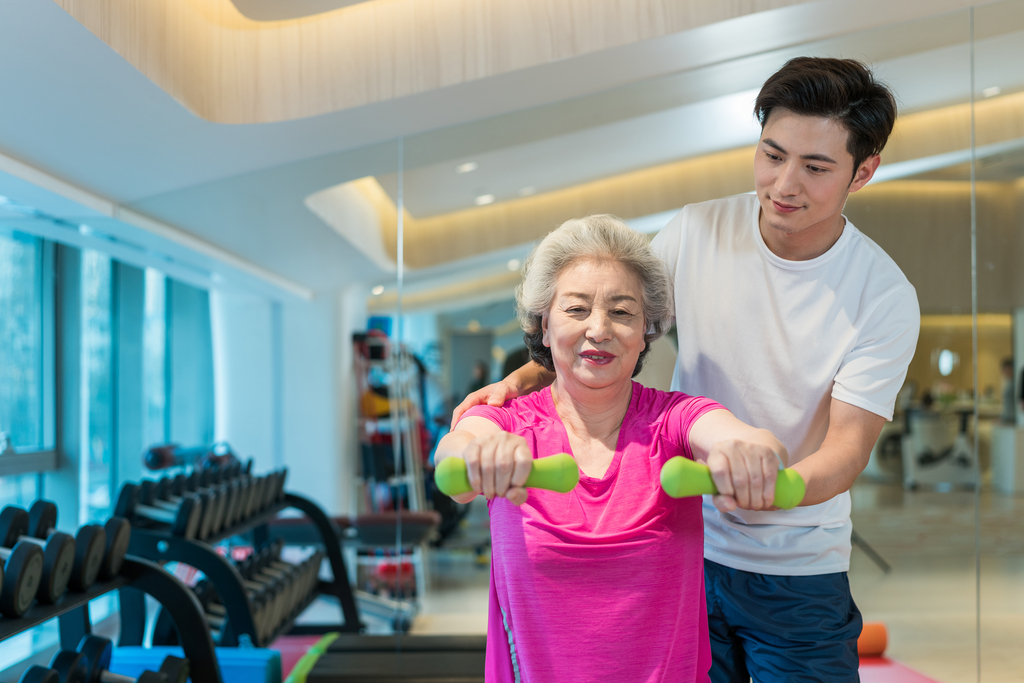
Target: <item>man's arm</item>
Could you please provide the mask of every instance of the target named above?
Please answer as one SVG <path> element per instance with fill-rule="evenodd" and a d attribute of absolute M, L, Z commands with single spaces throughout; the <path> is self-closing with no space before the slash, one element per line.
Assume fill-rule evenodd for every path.
<path fill-rule="evenodd" d="M 829 427 L 823 442 L 818 450 L 793 466 L 806 482 L 806 494 L 801 505 L 812 505 L 826 501 L 850 489 L 856 478 L 866 467 L 873 447 L 886 420 L 882 416 L 833 398 L 831 402 Z"/>
<path fill-rule="evenodd" d="M 484 387 L 468 395 L 455 409 L 453 413 L 452 424 L 453 429 L 467 409 L 475 405 L 485 404 L 497 407 L 503 405 L 507 400 L 528 394 L 550 385 L 554 380 L 555 374 L 536 363 L 532 361 L 517 370 L 501 381 Z"/>

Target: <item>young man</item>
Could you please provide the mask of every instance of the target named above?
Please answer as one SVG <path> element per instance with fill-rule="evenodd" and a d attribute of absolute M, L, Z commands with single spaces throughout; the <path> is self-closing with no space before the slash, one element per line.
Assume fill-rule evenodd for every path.
<path fill-rule="evenodd" d="M 716 399 L 746 423 L 772 431 L 790 451 L 790 465 L 803 476 L 808 488 L 803 505 L 792 510 L 764 510 L 760 502 L 771 484 L 753 468 L 745 486 L 730 487 L 721 463 L 709 463 L 722 495 L 705 501 L 705 581 L 715 683 L 758 681 L 859 681 L 856 643 L 862 620 L 850 594 L 847 576 L 851 546 L 850 486 L 865 466 L 883 423 L 890 417 L 918 339 L 919 313 L 916 292 L 893 261 L 841 215 L 848 195 L 861 189 L 873 176 L 896 117 L 894 98 L 861 63 L 849 60 L 798 57 L 765 82 L 754 107 L 763 129 L 754 161 L 756 195 L 742 195 L 685 207 L 652 242 L 674 276 L 679 353 L 672 389 Z M 475 402 L 496 404 L 550 381 L 533 366 L 526 366 L 505 380 L 468 397 L 456 414 Z"/>

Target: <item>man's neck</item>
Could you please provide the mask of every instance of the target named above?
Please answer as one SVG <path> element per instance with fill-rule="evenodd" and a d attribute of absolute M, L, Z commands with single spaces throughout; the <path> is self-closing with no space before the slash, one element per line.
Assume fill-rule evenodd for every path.
<path fill-rule="evenodd" d="M 759 229 L 767 247 L 775 255 L 783 259 L 793 261 L 804 261 L 816 258 L 827 252 L 841 238 L 846 222 L 842 214 L 838 214 L 821 223 L 796 233 L 787 233 L 770 225 L 765 218 L 763 211 L 759 211 Z"/>

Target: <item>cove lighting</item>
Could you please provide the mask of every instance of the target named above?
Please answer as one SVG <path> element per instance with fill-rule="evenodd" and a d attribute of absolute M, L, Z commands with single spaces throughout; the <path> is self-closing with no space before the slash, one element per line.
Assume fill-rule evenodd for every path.
<path fill-rule="evenodd" d="M 381 295 L 385 289 L 383 285 L 376 285 L 371 290 L 372 295 L 377 296 Z"/>
<path fill-rule="evenodd" d="M 461 174 L 468 173 L 477 170 L 478 166 L 477 162 L 466 162 L 461 164 L 456 167 L 456 173 Z"/>
<path fill-rule="evenodd" d="M 476 196 L 475 203 L 478 206 L 482 206 L 490 204 L 495 201 L 495 195 L 491 194 L 485 194 L 477 197 Z"/>
<path fill-rule="evenodd" d="M 983 97 L 988 98 L 993 97 L 1001 94 L 1001 87 L 997 86 L 991 86 L 993 87 L 984 88 L 982 91 Z"/>

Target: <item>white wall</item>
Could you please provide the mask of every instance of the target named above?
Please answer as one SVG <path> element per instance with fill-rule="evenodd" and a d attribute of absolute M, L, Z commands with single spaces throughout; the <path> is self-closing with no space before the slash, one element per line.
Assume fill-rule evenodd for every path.
<path fill-rule="evenodd" d="M 272 304 L 266 298 L 213 290 L 210 295 L 215 377 L 215 440 L 229 442 L 240 458 L 253 458 L 255 471 L 263 472 L 279 466 L 277 455 L 274 451 L 275 437 L 275 405 L 272 382 L 273 377 L 271 320 Z"/>

